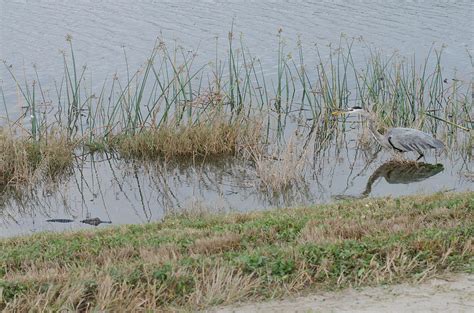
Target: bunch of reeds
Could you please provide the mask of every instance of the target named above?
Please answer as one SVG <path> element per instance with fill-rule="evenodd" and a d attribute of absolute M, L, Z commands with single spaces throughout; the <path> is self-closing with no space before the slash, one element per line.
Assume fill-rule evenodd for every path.
<path fill-rule="evenodd" d="M 316 59 L 308 63 L 301 40 L 295 50 L 289 49 L 280 31 L 276 53 L 276 74 L 266 75 L 262 64 L 245 46 L 243 36 L 237 39 L 232 29 L 228 37 L 228 48 L 224 58 L 220 57 L 216 48 L 215 61 L 198 66 L 197 54 L 178 46 L 170 47 L 159 38 L 143 66 L 134 72 L 129 69 L 126 54 L 124 50 L 127 67 L 124 77 L 115 75 L 97 90 L 87 87 L 94 85 L 87 78 L 87 67 L 78 65 L 71 36 L 67 37 L 69 53 L 63 52 L 64 68 L 63 78 L 56 80 L 52 100 L 47 95 L 52 93 L 41 84 L 37 70 L 35 79 L 18 79 L 12 66 L 5 64 L 25 106 L 20 119 L 13 121 L 8 114 L 9 105 L 3 96 L 8 127 L 26 130 L 31 146 L 52 144 L 49 138 L 53 130 L 62 140 L 53 142 L 83 148 L 89 152 L 115 150 L 127 158 L 186 157 L 201 155 L 234 155 L 239 144 L 255 145 L 255 136 L 246 144 L 247 130 L 259 128 L 260 144 L 285 142 L 295 131 L 306 135 L 305 147 L 312 139 L 316 154 L 327 148 L 336 135 L 337 124 L 328 114 L 335 109 L 358 104 L 377 113 L 382 127 L 407 126 L 419 128 L 436 134 L 449 143 L 456 142 L 458 130 L 469 132 L 472 128 L 472 83 L 448 77 L 442 67 L 442 49 L 433 48 L 420 64 L 415 57 L 408 59 L 394 53 L 388 57 L 368 46 L 369 56 L 363 60 L 354 60 L 354 46 L 365 44 L 342 36 L 337 47 L 330 46 L 324 55 L 316 45 Z"/>

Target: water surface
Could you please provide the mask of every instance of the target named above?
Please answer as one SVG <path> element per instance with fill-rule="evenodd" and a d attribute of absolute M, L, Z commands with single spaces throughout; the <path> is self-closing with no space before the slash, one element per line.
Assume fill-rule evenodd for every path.
<path fill-rule="evenodd" d="M 87 74 L 92 90 L 101 85 L 104 79 L 116 73 L 123 75 L 126 70 L 124 51 L 132 71 L 144 63 L 159 36 L 172 45 L 180 45 L 198 54 L 198 61 L 204 64 L 226 54 L 228 33 L 232 26 L 236 37 L 241 35 L 251 53 L 261 59 L 263 71 L 271 78 L 275 75 L 278 41 L 276 36 L 281 29 L 290 52 L 300 37 L 305 50 L 306 61 L 310 66 L 316 59 L 315 44 L 320 45 L 325 54 L 325 45 L 338 42 L 342 33 L 350 37 L 363 37 L 365 43 L 354 48 L 353 55 L 356 60 L 362 60 L 370 48 L 382 49 L 387 55 L 396 51 L 408 58 L 425 58 L 431 48 L 444 46 L 443 67 L 451 77 L 470 79 L 472 68 L 467 52 L 473 50 L 473 4 L 469 1 L 421 1 L 396 3 L 365 1 L 324 1 L 316 4 L 312 1 L 36 1 L 0 1 L 0 56 L 20 74 L 24 72 L 28 81 L 36 79 L 32 65 L 36 64 L 44 89 L 54 91 L 54 81 L 61 77 L 63 70 L 61 50 L 66 48 L 66 33 L 72 36 L 77 60 L 88 67 Z M 77 157 L 73 175 L 56 184 L 40 186 L 17 197 L 4 196 L 0 203 L 0 236 L 4 237 L 46 230 L 62 230 L 95 227 L 80 221 L 89 218 L 96 218 L 116 224 L 143 223 L 159 220 L 167 214 L 198 210 L 215 212 L 246 211 L 297 205 L 304 205 L 371 196 L 393 196 L 455 190 L 473 190 L 472 154 L 461 149 L 427 154 L 423 162 L 432 165 L 406 166 L 392 166 L 390 153 L 378 150 L 376 145 L 365 145 L 358 139 L 366 134 L 360 124 L 350 119 L 346 131 L 330 141 L 328 146 L 317 154 L 311 150 L 300 179 L 284 190 L 275 193 L 259 176 L 256 167 L 247 161 L 229 158 L 218 161 L 203 161 L 180 163 L 135 164 L 106 155 Z M 20 114 L 22 102 L 6 69 L 1 65 L 0 76 L 9 114 Z M 64 219 L 63 223 L 47 221 L 51 219 Z M 463 134 L 460 142 L 465 142 L 468 135 Z M 416 159 L 416 155 L 407 155 L 411 159 Z M 275 161 L 275 167 L 284 165 Z"/>
<path fill-rule="evenodd" d="M 225 54 L 227 35 L 233 24 L 236 35 L 241 33 L 251 52 L 263 60 L 263 67 L 266 71 L 273 72 L 277 53 L 277 33 L 281 29 L 290 46 L 300 37 L 306 48 L 314 54 L 313 44 L 325 45 L 337 43 L 341 34 L 345 34 L 349 37 L 363 37 L 368 44 L 389 53 L 395 50 L 408 57 L 417 56 L 423 59 L 433 45 L 445 45 L 443 65 L 451 71 L 455 69 L 468 74 L 473 73 L 466 50 L 473 50 L 474 6 L 471 1 L 404 1 L 400 2 L 372 1 L 273 1 L 251 1 L 247 0 L 231 1 L 122 1 L 14 1 L 0 0 L 0 58 L 17 67 L 20 73 L 25 70 L 27 74 L 32 74 L 32 64 L 37 65 L 42 83 L 46 86 L 59 77 L 63 70 L 60 50 L 66 49 L 65 35 L 69 34 L 73 36 L 77 59 L 87 65 L 94 83 L 100 85 L 105 77 L 125 71 L 124 48 L 127 53 L 129 66 L 133 70 L 145 61 L 153 47 L 156 38 L 160 37 L 198 52 L 203 63 L 214 60 L 216 52 L 215 38 L 219 38 L 218 53 Z M 4 81 L 7 96 L 11 99 L 17 94 L 4 68 L 0 66 L 0 76 Z M 354 52 L 356 57 L 367 53 L 366 48 Z M 311 59 L 311 53 L 307 53 L 308 63 Z"/>

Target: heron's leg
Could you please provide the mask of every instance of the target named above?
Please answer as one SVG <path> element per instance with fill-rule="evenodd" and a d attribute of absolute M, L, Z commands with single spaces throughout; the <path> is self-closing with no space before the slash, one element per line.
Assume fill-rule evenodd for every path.
<path fill-rule="evenodd" d="M 419 161 L 423 156 L 424 158 L 424 154 L 423 154 L 419 152 L 419 156 L 416 161 Z"/>

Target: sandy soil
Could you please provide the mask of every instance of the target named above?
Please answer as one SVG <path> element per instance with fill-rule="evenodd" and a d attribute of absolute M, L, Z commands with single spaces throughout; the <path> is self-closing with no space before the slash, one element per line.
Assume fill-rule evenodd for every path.
<path fill-rule="evenodd" d="M 406 284 L 355 289 L 348 289 L 340 291 L 320 293 L 297 298 L 259 303 L 253 303 L 215 309 L 211 312 L 229 313 L 234 312 L 269 312 L 273 313 L 282 312 L 395 312 L 444 312 L 474 312 L 474 274 L 457 274 L 433 279 L 418 285 Z"/>

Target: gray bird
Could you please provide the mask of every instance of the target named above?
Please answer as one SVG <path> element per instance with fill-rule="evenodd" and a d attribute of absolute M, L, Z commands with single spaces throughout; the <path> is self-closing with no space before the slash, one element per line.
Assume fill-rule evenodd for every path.
<path fill-rule="evenodd" d="M 337 111 L 332 114 L 334 115 L 349 114 L 358 114 L 366 118 L 367 117 L 369 129 L 374 137 L 380 145 L 387 149 L 402 153 L 412 151 L 416 152 L 420 155 L 416 161 L 424 157 L 424 151 L 430 149 L 440 149 L 444 148 L 444 143 L 441 141 L 433 137 L 429 134 L 416 129 L 408 128 L 392 128 L 387 131 L 386 134 L 381 134 L 377 129 L 375 123 L 375 115 L 368 111 L 358 106 L 353 106 L 344 111 Z"/>

